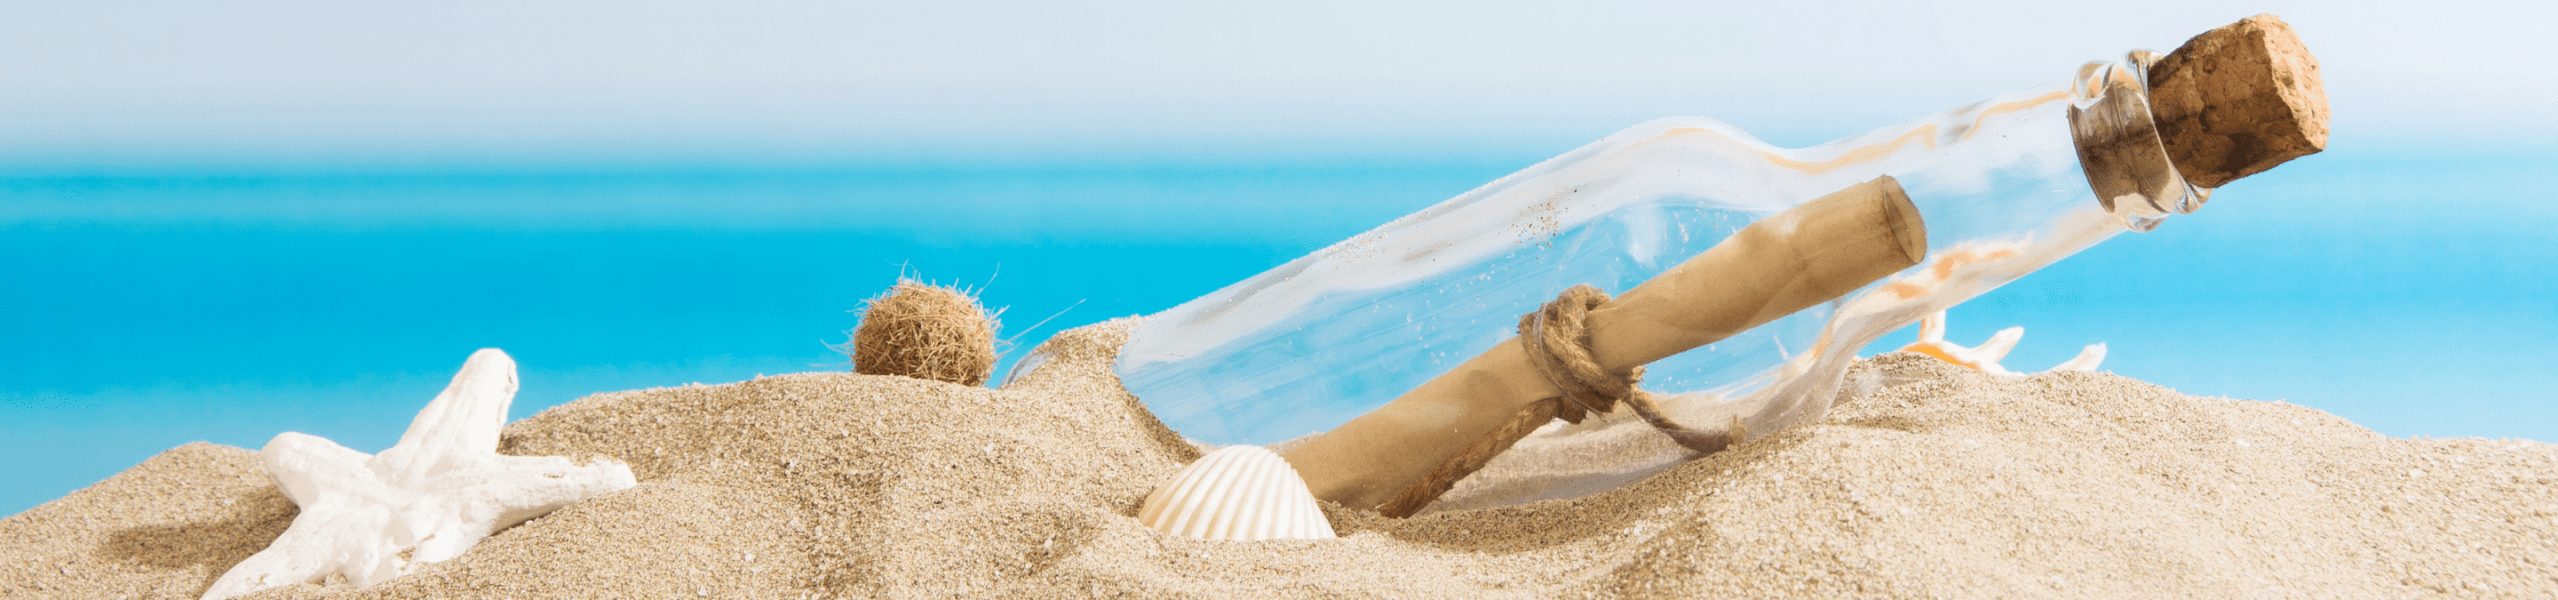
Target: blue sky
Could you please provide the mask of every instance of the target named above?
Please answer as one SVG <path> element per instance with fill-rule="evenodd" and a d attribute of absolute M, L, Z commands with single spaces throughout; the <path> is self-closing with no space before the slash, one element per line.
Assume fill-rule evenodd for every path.
<path fill-rule="evenodd" d="M 0 4 L 0 166 L 16 169 L 234 165 L 303 168 L 319 165 L 749 164 L 927 161 L 1141 161 L 1183 158 L 1544 156 L 1641 120 L 1668 115 L 1713 115 L 1783 144 L 1806 145 L 2059 78 L 2078 63 L 2138 47 L 2168 50 L 2193 34 L 2256 12 L 2275 12 L 2296 26 L 2323 61 L 2340 144 L 2550 146 L 2558 116 L 2531 108 L 2558 91 L 2538 26 L 2558 19 L 2549 3 L 2189 2 L 2102 3 L 1324 2 L 627 2 L 623 1 L 157 2 L 111 1 Z"/>

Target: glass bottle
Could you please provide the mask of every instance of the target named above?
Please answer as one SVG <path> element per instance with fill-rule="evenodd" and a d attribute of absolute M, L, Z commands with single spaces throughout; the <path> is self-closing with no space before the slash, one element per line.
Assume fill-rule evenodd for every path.
<path fill-rule="evenodd" d="M 1877 176 L 1897 177 L 1926 222 L 1929 256 L 1921 264 L 1832 301 L 1650 365 L 1644 384 L 1681 423 L 1721 423 L 1737 417 L 1752 432 L 1773 432 L 1823 415 L 1857 349 L 1889 333 L 2125 231 L 2147 231 L 2168 216 L 2198 208 L 2210 192 L 2187 183 L 2168 159 L 2151 119 L 2144 76 L 2158 55 L 2139 50 L 2119 61 L 2088 63 L 2069 79 L 1801 150 L 1774 147 L 1720 121 L 1682 116 L 1643 123 L 1138 322 L 1118 358 L 1121 381 L 1171 427 L 1189 437 L 1217 444 L 1271 444 L 1331 428 L 1393 399 L 1514 334 L 1517 317 L 1576 283 L 1623 292 L 1713 245 L 1754 220 Z M 1648 471 L 1683 458 L 1674 445 L 1617 471 Z"/>

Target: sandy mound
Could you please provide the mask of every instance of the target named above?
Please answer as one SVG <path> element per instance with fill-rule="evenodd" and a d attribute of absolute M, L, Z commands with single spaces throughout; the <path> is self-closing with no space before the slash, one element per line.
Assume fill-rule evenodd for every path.
<path fill-rule="evenodd" d="M 1500 508 L 1441 511 L 1406 521 L 1329 508 L 1344 540 L 1216 543 L 1164 538 L 1132 518 L 1149 487 L 1197 455 L 1118 386 L 1108 367 L 1126 322 L 1072 330 L 1042 346 L 1055 356 L 1002 391 L 892 377 L 813 372 L 731 384 L 597 394 L 508 426 L 506 453 L 615 456 L 631 463 L 641 484 L 499 533 L 462 557 L 366 591 L 283 588 L 257 598 L 1408 597 L 1897 597 L 2558 596 L 2558 446 L 2526 441 L 2389 439 L 2317 410 L 2285 404 L 2191 397 L 2110 374 L 1992 378 L 1907 354 L 1867 360 L 1825 423 L 1765 437 L 1605 495 Z M 221 572 L 280 533 L 294 513 L 245 449 L 195 444 L 174 449 L 99 484 L 0 522 L 0 598 L 196 597 Z"/>

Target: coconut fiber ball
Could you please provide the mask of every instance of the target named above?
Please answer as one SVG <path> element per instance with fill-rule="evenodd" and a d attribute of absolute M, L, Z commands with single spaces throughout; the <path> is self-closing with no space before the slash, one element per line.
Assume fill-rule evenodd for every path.
<path fill-rule="evenodd" d="M 897 375 L 975 386 L 985 383 L 995 362 L 994 337 L 995 322 L 971 294 L 949 288 L 902 280 L 885 294 L 867 301 L 852 341 L 851 356 L 856 374 Z"/>

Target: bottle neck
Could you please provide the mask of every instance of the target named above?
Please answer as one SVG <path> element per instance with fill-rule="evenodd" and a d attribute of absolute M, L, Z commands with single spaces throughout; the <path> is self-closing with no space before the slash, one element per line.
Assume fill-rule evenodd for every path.
<path fill-rule="evenodd" d="M 2167 153 L 2151 110 L 2146 74 L 2159 55 L 2145 50 L 2135 50 L 2118 62 L 2092 62 L 2082 67 L 2072 86 L 2072 103 L 2067 113 L 2074 144 L 2088 182 L 2103 209 L 2131 231 L 2154 230 L 2168 215 L 2189 213 L 2199 208 L 2208 198 L 2211 189 L 2195 186 L 2182 176 Z"/>

